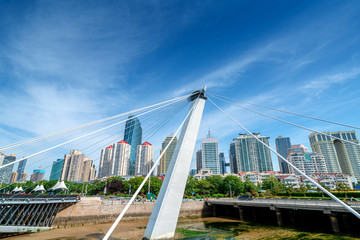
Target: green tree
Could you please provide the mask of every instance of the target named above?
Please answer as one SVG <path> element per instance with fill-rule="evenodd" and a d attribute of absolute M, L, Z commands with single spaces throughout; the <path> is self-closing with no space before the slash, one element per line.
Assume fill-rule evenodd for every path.
<path fill-rule="evenodd" d="M 247 178 L 246 179 L 243 183 L 244 185 L 244 191 L 246 192 L 250 192 L 250 193 L 254 191 L 258 191 L 258 189 L 256 185 Z"/>
<path fill-rule="evenodd" d="M 262 188 L 267 190 L 271 192 L 271 194 L 276 195 L 280 192 L 281 192 L 284 187 L 282 183 L 281 183 L 274 177 L 268 177 L 263 180 Z"/>
<path fill-rule="evenodd" d="M 295 190 L 291 187 L 289 186 L 287 187 L 286 188 L 286 194 L 290 196 L 291 198 L 291 196 L 294 191 Z"/>
<path fill-rule="evenodd" d="M 306 186 L 303 184 L 301 184 L 299 189 L 297 190 L 302 193 L 303 193 L 306 198 L 307 187 L 306 189 Z"/>
<path fill-rule="evenodd" d="M 149 177 L 151 178 L 150 181 L 150 192 L 156 195 L 158 195 L 161 187 L 162 185 L 162 181 L 156 177 Z M 144 193 L 147 193 L 148 189 L 149 180 L 147 180 L 143 188 L 144 189 Z"/>
<path fill-rule="evenodd" d="M 192 196 L 192 193 L 198 193 L 197 185 L 197 181 L 195 180 L 193 176 L 189 175 L 187 179 L 187 183 L 185 189 L 185 194 L 188 196 Z"/>
<path fill-rule="evenodd" d="M 231 187 L 232 195 L 239 195 L 242 193 L 244 193 L 244 186 L 242 181 L 236 176 L 228 175 L 230 176 L 226 176 L 223 181 L 223 188 L 224 190 L 223 194 L 228 194 L 230 190 L 230 186 Z"/>
<path fill-rule="evenodd" d="M 211 187 L 211 194 L 215 194 L 222 193 L 223 182 L 223 178 L 219 175 L 212 175 L 205 179 L 210 183 Z"/>
<path fill-rule="evenodd" d="M 197 187 L 203 195 L 209 194 L 211 190 L 211 186 L 210 181 L 209 183 L 206 179 L 202 179 L 197 181 Z"/>

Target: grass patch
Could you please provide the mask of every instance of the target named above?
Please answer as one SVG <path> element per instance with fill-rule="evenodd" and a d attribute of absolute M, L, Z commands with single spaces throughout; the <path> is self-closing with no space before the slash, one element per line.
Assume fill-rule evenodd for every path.
<path fill-rule="evenodd" d="M 191 230 L 184 228 L 178 228 L 177 227 L 176 232 L 180 234 L 185 238 L 189 238 L 202 236 L 207 234 L 211 232 L 210 231 L 202 230 Z"/>

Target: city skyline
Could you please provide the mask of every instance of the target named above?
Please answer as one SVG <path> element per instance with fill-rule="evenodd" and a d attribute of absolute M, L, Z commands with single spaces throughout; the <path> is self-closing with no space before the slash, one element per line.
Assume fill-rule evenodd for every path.
<path fill-rule="evenodd" d="M 230 97 L 359 126 L 360 120 L 357 108 L 360 97 L 359 92 L 360 60 L 358 56 L 360 35 L 355 24 L 360 11 L 357 1 L 276 2 L 276 9 L 274 3 L 266 2 L 260 4 L 250 1 L 244 1 L 224 3 L 203 1 L 200 8 L 194 8 L 192 3 L 181 2 L 173 5 L 168 3 L 114 3 L 113 7 L 100 2 L 54 3 L 22 2 L 4 2 L 0 11 L 1 41 L 0 72 L 0 110 L 4 117 L 0 120 L 1 146 L 76 126 L 188 93 L 208 85 L 208 91 Z M 307 138 L 308 132 L 229 106 L 224 108 L 253 132 L 261 132 L 270 138 L 270 145 L 275 148 L 274 139 L 279 135 L 290 136 L 293 142 L 302 143 L 310 148 Z M 233 137 L 243 131 L 224 116 L 220 116 L 218 110 L 207 103 L 199 136 L 205 136 L 209 127 L 219 139 L 219 152 L 224 152 L 228 162 L 228 147 Z M 276 116 L 322 131 L 334 131 L 353 130 L 304 119 L 296 119 L 283 113 Z M 180 124 L 176 122 L 170 124 L 168 132 L 151 140 L 155 149 L 155 158 L 159 156 L 161 141 Z M 52 155 L 46 162 L 34 166 L 30 158 L 28 162 L 28 173 L 39 166 L 48 166 L 62 155 Z M 274 169 L 279 169 L 276 156 L 272 155 Z M 270 115 L 275 112 L 266 110 Z M 9 155 L 15 152 L 5 152 Z"/>

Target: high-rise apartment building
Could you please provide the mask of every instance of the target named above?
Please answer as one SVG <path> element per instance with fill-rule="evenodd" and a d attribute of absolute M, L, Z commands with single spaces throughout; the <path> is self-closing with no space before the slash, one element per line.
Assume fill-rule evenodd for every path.
<path fill-rule="evenodd" d="M 207 168 L 211 170 L 213 174 L 220 174 L 220 164 L 219 160 L 218 143 L 218 139 L 216 138 L 212 138 L 212 137 L 209 130 L 209 132 L 207 138 L 202 139 L 201 143 L 202 157 L 202 168 Z"/>
<path fill-rule="evenodd" d="M 91 169 L 91 168 L 85 166 L 91 166 L 92 161 L 91 159 L 86 157 L 80 150 L 72 150 L 71 149 L 70 154 L 65 154 L 64 159 L 63 165 L 61 173 L 60 180 L 86 182 L 90 180 L 89 176 Z"/>
<path fill-rule="evenodd" d="M 152 167 L 154 163 L 154 148 L 150 143 L 146 142 L 142 143 L 144 144 L 138 145 L 137 150 L 136 166 L 135 171 L 136 171 L 136 175 L 147 175 L 149 171 Z"/>
<path fill-rule="evenodd" d="M 288 149 L 291 148 L 291 142 L 289 137 L 285 137 L 279 136 L 279 137 L 275 139 L 276 149 L 279 154 L 286 159 L 287 159 L 288 155 Z M 290 167 L 284 160 L 279 157 L 278 158 L 280 170 L 283 173 L 290 173 Z"/>
<path fill-rule="evenodd" d="M 114 158 L 113 157 L 114 165 L 113 163 L 114 168 L 113 169 L 114 175 L 120 176 L 124 176 L 129 175 L 129 166 L 131 154 L 131 147 L 127 141 L 122 140 L 115 144 L 114 145 L 114 152 L 113 150 Z"/>
<path fill-rule="evenodd" d="M 173 140 L 163 155 L 160 160 L 160 164 L 158 168 L 158 175 L 165 175 L 173 154 L 175 150 L 176 145 L 178 141 L 177 137 L 175 136 Z M 162 144 L 162 149 L 160 150 L 160 154 L 162 154 L 162 153 L 173 137 L 171 136 L 167 137 L 166 138 Z"/>
<path fill-rule="evenodd" d="M 256 172 L 260 173 L 266 171 L 273 171 L 273 167 L 271 155 L 270 150 L 257 140 L 257 139 L 250 135 L 244 134 L 240 134 L 240 136 L 234 139 L 230 146 L 230 159 L 231 169 L 240 172 Z M 253 133 L 256 137 L 267 145 L 269 145 L 269 137 L 264 136 L 260 136 L 260 133 Z M 237 173 L 236 171 L 232 173 Z"/>
<path fill-rule="evenodd" d="M 25 159 L 21 161 L 18 164 L 17 173 L 18 173 L 17 177 L 17 181 L 21 179 L 22 174 L 24 173 L 27 162 L 27 159 Z"/>
<path fill-rule="evenodd" d="M 225 161 L 225 157 L 224 153 L 220 152 L 222 153 L 219 153 L 220 170 L 220 174 L 224 174 L 226 172 Z"/>
<path fill-rule="evenodd" d="M 49 180 L 60 180 L 62 168 L 63 168 L 64 160 L 65 159 L 57 159 L 57 160 L 53 162 L 52 166 Z"/>
<path fill-rule="evenodd" d="M 230 143 L 229 158 L 230 169 L 230 173 L 234 173 L 237 174 L 239 172 L 236 157 L 235 142 L 231 142 L 233 143 Z"/>
<path fill-rule="evenodd" d="M 113 145 L 110 145 L 104 149 L 101 150 L 101 154 L 100 161 L 98 177 L 100 179 L 104 177 L 110 176 L 113 175 L 112 171 L 113 159 L 113 152 L 114 148 Z"/>
<path fill-rule="evenodd" d="M 22 173 L 20 181 L 26 181 L 28 176 L 28 174 L 24 172 L 25 173 Z"/>
<path fill-rule="evenodd" d="M 43 180 L 45 175 L 45 170 L 38 169 L 34 169 L 33 172 L 33 174 L 31 174 L 30 179 L 30 181 L 35 182 Z"/>
<path fill-rule="evenodd" d="M 122 140 L 119 142 L 109 146 L 101 151 L 99 171 L 98 177 L 101 178 L 109 176 L 125 176 L 129 174 L 129 168 L 131 149 L 131 147 L 126 141 Z"/>
<path fill-rule="evenodd" d="M 17 181 L 18 177 L 18 173 L 16 172 L 11 172 L 11 177 L 10 182 L 13 183 Z"/>
<path fill-rule="evenodd" d="M 11 173 L 13 170 L 13 165 L 14 167 L 13 163 L 12 165 L 7 166 L 0 169 L 0 183 L 6 183 L 10 182 L 11 178 Z M 2 153 L 0 153 L 0 166 L 2 166 L 13 162 L 16 160 L 16 156 L 14 155 L 6 156 Z"/>
<path fill-rule="evenodd" d="M 196 156 L 196 168 L 198 174 L 202 168 L 202 151 L 200 148 L 198 151 L 197 149 Z"/>
<path fill-rule="evenodd" d="M 324 132 L 327 134 L 338 138 L 340 139 L 334 139 L 324 135 L 320 133 L 314 133 L 309 135 L 310 144 L 311 144 L 312 151 L 322 154 L 325 158 L 326 164 L 329 172 L 336 173 L 340 172 L 351 176 L 355 176 L 359 182 L 360 180 L 360 146 L 354 145 L 350 143 L 344 141 L 344 140 L 353 142 L 359 144 L 359 140 L 355 131 L 339 131 L 335 132 Z"/>
<path fill-rule="evenodd" d="M 142 140 L 142 129 L 141 124 L 138 118 L 133 115 L 130 115 L 127 120 L 125 125 L 124 140 L 131 145 L 131 151 L 130 156 L 129 169 L 128 174 L 131 175 L 135 175 L 135 168 L 137 156 L 137 146 L 141 144 Z"/>
<path fill-rule="evenodd" d="M 304 145 L 298 144 L 300 145 L 292 145 L 290 149 L 288 149 L 288 155 L 287 160 L 290 162 L 301 171 L 310 176 L 311 174 L 318 173 L 326 173 L 328 172 L 325 161 L 324 156 L 320 154 L 316 153 L 310 153 L 308 149 Z M 299 173 L 292 168 L 290 168 L 290 173 L 299 174 Z"/>

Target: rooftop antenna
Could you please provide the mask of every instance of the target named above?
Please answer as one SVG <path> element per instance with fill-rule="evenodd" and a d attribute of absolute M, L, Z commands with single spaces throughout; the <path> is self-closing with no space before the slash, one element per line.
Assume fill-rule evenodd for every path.
<path fill-rule="evenodd" d="M 207 138 L 211 138 L 212 137 L 211 134 L 210 129 L 209 127 Z"/>

